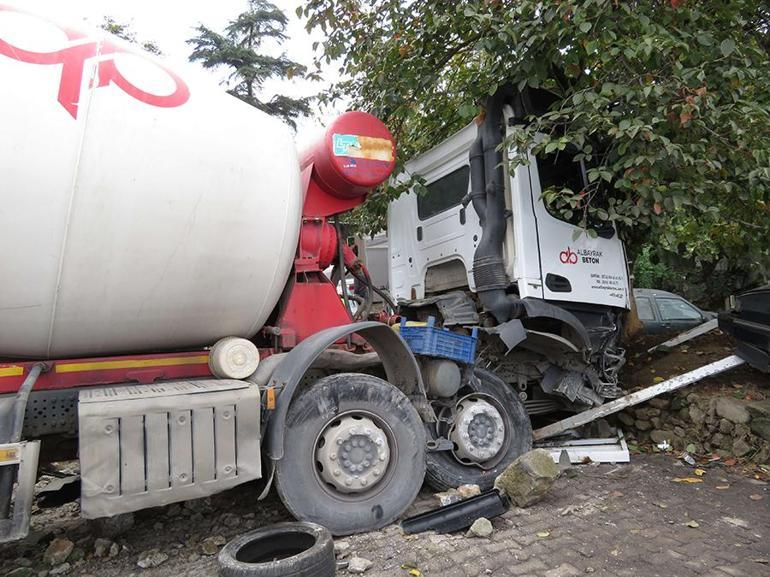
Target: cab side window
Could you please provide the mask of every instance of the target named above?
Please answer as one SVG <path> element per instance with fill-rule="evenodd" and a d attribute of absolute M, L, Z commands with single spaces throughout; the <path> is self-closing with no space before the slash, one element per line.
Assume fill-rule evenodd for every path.
<path fill-rule="evenodd" d="M 460 204 L 463 197 L 467 194 L 469 185 L 469 175 L 470 167 L 466 165 L 427 185 L 425 193 L 417 195 L 418 218 L 424 220 Z"/>

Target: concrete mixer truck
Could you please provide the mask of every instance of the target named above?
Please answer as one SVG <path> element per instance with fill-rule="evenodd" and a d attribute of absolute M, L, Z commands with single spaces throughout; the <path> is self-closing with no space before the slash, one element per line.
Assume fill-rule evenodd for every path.
<path fill-rule="evenodd" d="M 601 247 L 580 247 L 557 236 L 536 238 L 543 209 L 532 215 L 535 171 L 504 181 L 499 154 L 500 129 L 512 112 L 494 97 L 477 139 L 468 129 L 417 163 L 438 184 L 470 172 L 455 203 L 454 191 L 438 185 L 438 205 L 409 207 L 413 194 L 391 211 L 391 271 L 391 290 L 404 301 L 401 318 L 346 241 L 341 215 L 363 203 L 369 191 L 390 177 L 396 163 L 394 138 L 377 118 L 362 112 L 345 112 L 305 153 L 297 155 L 289 131 L 280 122 L 116 39 L 75 28 L 0 1 L 0 541 L 14 540 L 27 534 L 39 462 L 67 457 L 79 459 L 81 515 L 94 519 L 206 496 L 257 479 L 276 489 L 291 514 L 343 534 L 376 529 L 396 519 L 412 502 L 425 478 L 440 490 L 471 482 L 488 489 L 502 469 L 532 445 L 532 430 L 524 402 L 536 413 L 538 397 L 524 394 L 535 380 L 541 395 L 555 394 L 572 406 L 589 406 L 615 394 L 618 317 L 629 301 L 618 238 Z M 387 310 L 374 315 L 370 301 L 378 290 Z M 560 259 L 564 267 L 551 270 L 547 255 Z M 548 301 L 587 301 L 572 308 Z M 570 277 L 589 258 L 585 276 Z M 357 288 L 348 295 L 346 278 L 353 277 Z M 606 283 L 590 273 L 611 274 Z"/>

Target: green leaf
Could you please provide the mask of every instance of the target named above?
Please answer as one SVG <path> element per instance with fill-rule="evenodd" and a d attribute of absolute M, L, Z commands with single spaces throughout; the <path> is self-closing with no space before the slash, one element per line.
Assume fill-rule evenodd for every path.
<path fill-rule="evenodd" d="M 589 22 L 584 22 L 580 24 L 579 28 L 582 32 L 586 33 L 590 31 L 593 25 Z"/>
<path fill-rule="evenodd" d="M 723 40 L 720 45 L 720 49 L 722 53 L 725 57 L 729 56 L 735 49 L 735 42 L 730 38 L 726 38 L 728 39 Z"/>

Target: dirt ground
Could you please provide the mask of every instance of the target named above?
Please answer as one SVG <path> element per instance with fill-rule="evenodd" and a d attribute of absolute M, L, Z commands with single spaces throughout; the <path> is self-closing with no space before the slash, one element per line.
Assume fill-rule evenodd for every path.
<path fill-rule="evenodd" d="M 695 369 L 733 354 L 734 349 L 732 340 L 719 329 L 683 344 L 669 352 L 656 352 L 648 355 L 647 350 L 675 335 L 662 335 L 642 336 L 635 339 L 627 349 L 628 361 L 624 368 L 621 378 L 622 387 L 628 391 L 654 384 L 656 377 L 667 379 Z M 761 400 L 770 394 L 770 375 L 759 372 L 746 364 L 730 371 L 702 381 L 690 387 L 700 393 L 725 394 L 733 395 L 742 391 L 748 400 Z"/>
<path fill-rule="evenodd" d="M 541 575 L 547 577 L 580 575 L 633 576 L 770 576 L 770 485 L 765 481 L 737 474 L 717 462 L 708 467 L 699 484 L 680 483 L 673 480 L 693 477 L 692 469 L 671 455 L 635 455 L 629 465 L 578 465 L 558 480 L 543 502 L 526 509 L 513 509 L 492 521 L 495 530 L 490 539 L 429 533 L 406 537 L 396 524 L 377 532 L 347 537 L 351 554 L 371 560 L 374 566 L 365 574 L 374 577 L 408 576 L 402 565 L 416 566 L 423 576 L 466 577 L 481 575 Z M 66 574 L 82 576 L 213 577 L 216 573 L 215 555 L 217 544 L 255 527 L 289 519 L 289 515 L 275 497 L 258 504 L 254 485 L 246 485 L 206 500 L 136 513 L 134 526 L 116 540 L 115 557 L 95 558 L 95 535 L 91 526 L 77 517 L 77 503 L 39 512 L 33 516 L 33 532 L 25 542 L 0 547 L 4 573 L 28 566 L 29 575 L 45 575 L 48 569 L 42 561 L 43 552 L 53 536 L 66 537 L 75 543 Z M 141 570 L 136 562 L 153 548 L 168 557 L 159 566 Z M 421 512 L 437 504 L 427 488 L 407 514 Z"/>

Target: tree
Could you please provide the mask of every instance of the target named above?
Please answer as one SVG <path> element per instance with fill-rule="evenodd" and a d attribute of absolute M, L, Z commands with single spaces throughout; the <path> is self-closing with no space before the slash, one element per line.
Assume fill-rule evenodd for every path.
<path fill-rule="evenodd" d="M 131 43 L 139 46 L 146 51 L 161 57 L 162 53 L 158 45 L 153 41 L 141 41 L 137 39 L 136 35 L 131 29 L 131 25 L 118 22 L 111 17 L 105 16 L 100 27 L 109 33 Z"/>
<path fill-rule="evenodd" d="M 228 24 L 222 35 L 201 24 L 196 28 L 198 35 L 187 42 L 194 47 L 189 61 L 199 61 L 206 68 L 230 68 L 230 74 L 227 80 L 228 93 L 269 114 L 281 117 L 292 127 L 296 129 L 296 117 L 310 115 L 310 98 L 293 98 L 282 95 L 275 95 L 269 101 L 260 95 L 266 79 L 283 78 L 290 80 L 295 77 L 305 77 L 306 67 L 287 58 L 285 54 L 275 57 L 258 52 L 267 39 L 282 44 L 287 38 L 285 32 L 288 21 L 286 15 L 274 5 L 264 0 L 249 0 L 249 9 Z"/>
<path fill-rule="evenodd" d="M 754 0 L 563 0 L 469 0 L 453 3 L 436 0 L 310 0 L 301 12 L 308 17 L 308 28 L 321 27 L 327 34 L 319 60 L 338 61 L 344 79 L 324 95 L 325 101 L 347 96 L 356 104 L 382 117 L 397 137 L 401 160 L 434 145 L 481 113 L 478 104 L 503 85 L 551 91 L 555 98 L 547 113 L 528 117 L 506 145 L 540 155 L 572 149 L 589 165 L 587 188 L 544 191 L 545 200 L 565 216 L 577 219 L 586 234 L 594 234 L 589 223 L 608 220 L 619 226 L 632 254 L 651 238 L 656 252 L 682 258 L 706 285 L 715 270 L 732 279 L 719 290 L 725 293 L 768 277 L 770 263 L 770 9 Z M 382 223 L 384 201 L 378 198 L 358 217 L 373 228 Z M 404 187 L 382 191 L 386 199 L 400 193 Z M 527 159 L 515 156 L 514 165 Z"/>

